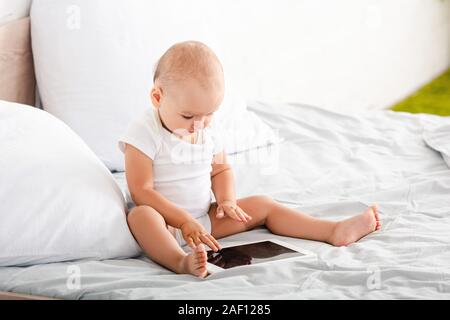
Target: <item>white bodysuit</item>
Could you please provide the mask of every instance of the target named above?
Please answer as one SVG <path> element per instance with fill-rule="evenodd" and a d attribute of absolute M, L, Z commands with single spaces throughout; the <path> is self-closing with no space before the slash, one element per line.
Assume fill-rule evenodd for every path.
<path fill-rule="evenodd" d="M 125 143 L 132 145 L 153 160 L 154 189 L 176 205 L 188 212 L 206 228 L 207 232 L 211 233 L 211 224 L 208 214 L 212 199 L 211 182 L 212 161 L 214 155 L 220 153 L 223 149 L 221 140 L 211 127 L 206 128 L 196 136 L 204 138 L 193 144 L 180 139 L 163 127 L 157 109 L 151 106 L 139 117 L 130 123 L 125 134 L 119 140 L 120 151 L 125 152 Z M 186 244 L 178 228 L 175 236 L 180 245 Z"/>

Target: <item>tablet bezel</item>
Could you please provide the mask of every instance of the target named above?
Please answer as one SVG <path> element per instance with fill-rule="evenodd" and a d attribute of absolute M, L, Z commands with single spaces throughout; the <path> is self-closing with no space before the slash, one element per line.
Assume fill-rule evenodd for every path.
<path fill-rule="evenodd" d="M 288 260 L 303 258 L 307 256 L 316 256 L 316 254 L 311 251 L 301 248 L 297 246 L 278 239 L 270 238 L 266 238 L 252 241 L 235 241 L 226 245 L 222 246 L 222 248 L 234 247 L 235 246 L 244 245 L 262 242 L 269 241 L 295 251 L 304 255 L 299 257 L 299 256 L 281 259 L 277 260 L 273 260 L 261 262 L 254 265 L 262 265 L 267 263 L 271 263 L 283 260 L 283 261 Z M 248 266 L 249 265 L 244 265 L 226 269 L 219 267 L 211 263 L 207 262 L 207 270 L 209 274 L 218 273 L 227 270 Z M 210 249 L 206 251 L 211 251 Z"/>

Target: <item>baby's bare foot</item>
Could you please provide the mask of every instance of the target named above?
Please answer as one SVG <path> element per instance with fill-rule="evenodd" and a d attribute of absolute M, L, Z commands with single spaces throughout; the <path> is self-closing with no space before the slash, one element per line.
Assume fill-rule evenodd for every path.
<path fill-rule="evenodd" d="M 205 248 L 203 244 L 200 244 L 190 253 L 184 257 L 182 263 L 181 261 L 182 267 L 182 273 L 192 274 L 193 275 L 202 278 L 206 277 L 208 273 L 206 269 L 207 255 Z"/>
<path fill-rule="evenodd" d="M 381 224 L 377 210 L 377 206 L 371 206 L 360 214 L 345 220 L 338 222 L 332 235 L 330 239 L 329 243 L 335 246 L 346 246 L 351 244 L 357 241 L 368 234 L 381 228 Z"/>

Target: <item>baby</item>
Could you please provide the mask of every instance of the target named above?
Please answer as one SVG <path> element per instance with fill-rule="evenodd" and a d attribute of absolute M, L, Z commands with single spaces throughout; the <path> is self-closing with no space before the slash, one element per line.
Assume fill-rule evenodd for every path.
<path fill-rule="evenodd" d="M 201 42 L 189 41 L 175 44 L 167 50 L 158 62 L 150 95 L 153 106 L 133 122 L 118 143 L 125 156 L 126 177 L 131 196 L 136 206 L 127 214 L 127 222 L 135 238 L 148 256 L 156 262 L 177 273 L 188 273 L 202 278 L 207 275 L 206 264 L 207 256 L 204 244 L 216 251 L 221 249 L 218 239 L 264 225 L 274 234 L 326 242 L 335 246 L 347 246 L 381 227 L 376 207 L 368 207 L 364 212 L 342 221 L 333 221 L 318 219 L 284 206 L 267 196 L 259 195 L 236 199 L 233 175 L 220 141 L 211 122 L 224 97 L 224 75 L 220 61 L 211 49 Z M 181 247 L 187 244 L 192 248 L 187 254 Z M 212 202 L 212 191 L 216 201 Z"/>

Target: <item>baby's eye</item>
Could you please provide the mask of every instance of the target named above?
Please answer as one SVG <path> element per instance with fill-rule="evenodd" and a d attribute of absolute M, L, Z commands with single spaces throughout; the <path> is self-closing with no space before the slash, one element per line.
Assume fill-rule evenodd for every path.
<path fill-rule="evenodd" d="M 192 116 L 188 116 L 182 115 L 183 118 L 187 119 L 191 119 L 194 117 Z"/>

